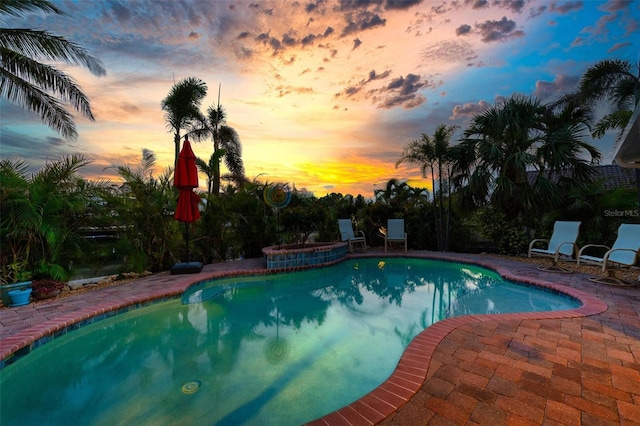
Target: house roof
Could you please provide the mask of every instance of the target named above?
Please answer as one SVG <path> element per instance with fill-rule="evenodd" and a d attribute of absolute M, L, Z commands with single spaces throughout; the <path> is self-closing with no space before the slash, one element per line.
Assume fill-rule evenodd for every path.
<path fill-rule="evenodd" d="M 602 180 L 604 185 L 605 190 L 611 190 L 621 188 L 625 188 L 632 189 L 636 187 L 636 179 L 634 170 L 630 168 L 624 168 L 616 164 L 612 164 L 608 165 L 601 165 L 595 166 L 596 174 L 595 180 Z M 571 170 L 566 169 L 560 175 L 554 174 L 551 176 L 553 181 L 557 182 L 559 176 L 566 177 L 571 177 Z M 538 172 L 536 171 L 529 171 L 527 174 L 528 181 L 532 184 L 536 179 Z"/>
<path fill-rule="evenodd" d="M 616 164 L 609 165 L 601 165 L 597 167 L 598 177 L 597 179 L 604 179 L 604 185 L 605 189 L 628 188 L 635 188 L 636 182 L 636 178 L 634 170 L 628 168 L 624 168 Z"/>

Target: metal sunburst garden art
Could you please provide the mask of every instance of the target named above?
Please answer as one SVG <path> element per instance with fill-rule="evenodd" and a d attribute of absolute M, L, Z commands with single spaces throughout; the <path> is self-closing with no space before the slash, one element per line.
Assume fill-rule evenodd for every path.
<path fill-rule="evenodd" d="M 266 186 L 263 194 L 265 202 L 270 206 L 277 209 L 286 207 L 289 203 L 291 199 L 291 193 L 288 189 L 286 185 L 280 184 L 276 184 L 274 185 Z"/>

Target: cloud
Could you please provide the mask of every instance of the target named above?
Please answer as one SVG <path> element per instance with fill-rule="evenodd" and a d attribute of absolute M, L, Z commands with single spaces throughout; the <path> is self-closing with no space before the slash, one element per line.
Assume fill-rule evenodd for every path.
<path fill-rule="evenodd" d="M 420 105 L 426 101 L 425 97 L 417 93 L 421 88 L 426 87 L 426 83 L 421 81 L 421 76 L 410 73 L 403 77 L 399 77 L 393 80 L 385 87 L 379 91 L 384 94 L 384 99 L 378 104 L 378 108 L 387 109 L 402 105 L 406 110 Z"/>
<path fill-rule="evenodd" d="M 348 22 L 342 31 L 341 36 L 344 37 L 350 34 L 386 25 L 386 19 L 382 18 L 377 14 L 366 10 L 362 10 L 357 13 L 350 13 L 345 18 Z"/>
<path fill-rule="evenodd" d="M 503 8 L 510 10 L 513 12 L 517 13 L 521 13 L 524 8 L 526 4 L 526 0 L 496 0 L 496 4 Z"/>
<path fill-rule="evenodd" d="M 387 70 L 382 73 L 383 74 L 378 74 L 375 70 L 371 70 L 369 73 L 368 79 L 366 82 L 383 79 L 388 77 L 391 73 L 391 70 Z"/>
<path fill-rule="evenodd" d="M 290 35 L 288 34 L 283 34 L 282 39 L 282 43 L 284 46 L 291 47 L 296 45 L 297 43 L 296 39 Z"/>
<path fill-rule="evenodd" d="M 531 8 L 530 10 L 529 17 L 534 19 L 542 15 L 547 10 L 547 6 L 543 5 L 542 5 L 535 8 Z"/>
<path fill-rule="evenodd" d="M 284 85 L 280 85 L 275 87 L 278 92 L 278 97 L 283 97 L 292 93 L 299 94 L 310 94 L 314 93 L 314 88 L 296 86 Z"/>
<path fill-rule="evenodd" d="M 569 1 L 559 5 L 555 2 L 552 2 L 548 9 L 552 12 L 556 12 L 561 14 L 565 14 L 582 9 L 584 5 L 582 1 Z"/>
<path fill-rule="evenodd" d="M 34 172 L 40 169 L 49 161 L 68 155 L 85 152 L 77 143 L 68 141 L 56 136 L 37 135 L 32 133 L 26 134 L 8 129 L 4 127 L 0 127 L 0 139 L 2 142 L 2 159 L 11 159 L 15 160 L 24 159 L 28 159 L 29 168 L 30 172 Z M 5 111 L 3 106 L 3 117 Z"/>
<path fill-rule="evenodd" d="M 334 95 L 334 97 L 338 98 L 340 97 L 353 98 L 360 94 L 365 86 L 373 81 L 386 79 L 391 73 L 391 70 L 387 70 L 380 74 L 375 71 L 376 70 L 372 70 L 368 73 L 368 77 L 366 79 L 362 79 L 358 82 L 344 89 L 340 92 Z M 370 94 L 376 90 L 374 90 L 364 97 L 365 99 L 370 97 Z"/>
<path fill-rule="evenodd" d="M 464 24 L 456 28 L 455 32 L 457 36 L 468 34 L 471 32 L 472 28 L 470 25 Z"/>
<path fill-rule="evenodd" d="M 339 5 L 340 10 L 356 10 L 365 9 L 371 6 L 379 6 L 383 4 L 383 0 L 339 0 L 340 7 Z"/>
<path fill-rule="evenodd" d="M 316 35 L 312 34 L 308 34 L 308 35 L 302 38 L 301 40 L 301 44 L 304 46 L 312 45 L 315 41 L 317 37 Z"/>
<path fill-rule="evenodd" d="M 487 102 L 483 100 L 474 103 L 467 103 L 460 105 L 455 105 L 452 111 L 452 114 L 449 118 L 452 120 L 463 118 L 470 118 L 475 116 L 483 112 L 492 106 Z"/>
<path fill-rule="evenodd" d="M 574 91 L 579 81 L 579 76 L 568 76 L 564 74 L 558 74 L 552 82 L 540 80 L 536 81 L 535 88 L 533 95 L 542 101 L 550 100 L 552 98 L 556 98 L 563 94 Z"/>
<path fill-rule="evenodd" d="M 464 4 L 471 4 L 472 9 L 480 9 L 489 7 L 489 3 L 488 0 L 466 0 Z"/>
<path fill-rule="evenodd" d="M 597 42 L 608 42 L 610 35 L 610 27 L 620 27 L 625 28 L 625 37 L 635 33 L 639 27 L 638 21 L 633 18 L 632 8 L 634 3 L 627 0 L 611 0 L 598 8 L 608 13 L 600 17 L 595 23 L 582 29 L 581 33 L 587 36 L 576 38 L 571 45 L 572 47 L 586 45 L 590 45 Z"/>
<path fill-rule="evenodd" d="M 461 40 L 446 40 L 440 42 L 434 43 L 426 46 L 420 54 L 421 58 L 427 61 L 427 64 L 456 63 L 464 63 L 474 59 L 476 55 L 470 44 Z"/>
<path fill-rule="evenodd" d="M 365 87 L 373 82 L 383 80 L 390 76 L 391 71 L 387 70 L 379 75 L 375 70 L 371 70 L 366 79 L 362 79 L 356 83 L 345 88 L 340 92 L 334 95 L 335 98 L 347 98 L 356 101 L 362 99 L 370 99 L 377 104 L 377 108 L 388 109 L 399 106 L 408 109 L 414 108 L 424 103 L 427 99 L 418 93 L 419 90 L 430 86 L 427 81 L 423 81 L 421 76 L 410 73 L 403 77 L 398 77 L 393 79 L 385 85 L 365 91 Z"/>
<path fill-rule="evenodd" d="M 416 5 L 421 4 L 423 0 L 387 0 L 385 4 L 385 9 L 391 10 L 395 10 L 408 9 Z"/>
<path fill-rule="evenodd" d="M 623 11 L 628 9 L 634 2 L 629 0 L 610 0 L 602 5 L 602 9 L 610 12 Z"/>
<path fill-rule="evenodd" d="M 525 34 L 520 30 L 516 30 L 516 25 L 515 21 L 506 18 L 504 15 L 500 21 L 492 20 L 486 20 L 484 23 L 476 24 L 475 27 L 481 35 L 481 40 L 487 43 L 497 41 L 505 41 L 514 38 L 521 37 Z"/>
<path fill-rule="evenodd" d="M 310 2 L 305 5 L 305 12 L 310 13 L 315 11 L 319 9 L 320 5 L 324 2 L 321 0 L 320 0 L 316 2 Z"/>
<path fill-rule="evenodd" d="M 630 42 L 625 42 L 621 43 L 618 43 L 614 44 L 611 48 L 607 50 L 607 53 L 612 53 L 616 51 L 632 45 Z"/>
<path fill-rule="evenodd" d="M 625 26 L 625 32 L 624 37 L 637 33 L 640 26 L 639 22 L 636 20 L 632 19 L 628 19 L 627 23 Z"/>

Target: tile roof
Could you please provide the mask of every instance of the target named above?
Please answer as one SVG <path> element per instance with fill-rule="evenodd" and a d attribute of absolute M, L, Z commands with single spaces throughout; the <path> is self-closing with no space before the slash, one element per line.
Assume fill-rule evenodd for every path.
<path fill-rule="evenodd" d="M 636 178 L 634 169 L 620 167 L 619 165 L 613 164 L 596 166 L 596 180 L 603 180 L 605 190 L 610 190 L 620 188 L 627 188 L 631 189 L 636 187 Z M 529 171 L 527 174 L 528 182 L 533 183 L 538 173 L 537 171 Z M 562 171 L 561 176 L 566 177 L 571 177 L 571 170 L 567 170 Z M 558 177 L 555 173 L 552 177 L 553 181 L 557 181 Z"/>

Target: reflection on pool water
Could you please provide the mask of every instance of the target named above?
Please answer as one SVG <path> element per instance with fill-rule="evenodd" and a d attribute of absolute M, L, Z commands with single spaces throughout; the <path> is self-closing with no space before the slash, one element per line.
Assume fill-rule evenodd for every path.
<path fill-rule="evenodd" d="M 476 313 L 497 313 L 573 309 L 580 303 L 565 296 L 505 282 L 492 271 L 475 266 L 418 259 L 390 258 L 349 260 L 332 267 L 285 274 L 216 280 L 194 286 L 179 300 L 164 302 L 99 321 L 55 339 L 0 371 L 0 422 L 3 426 L 39 424 L 56 425 L 172 424 L 211 425 L 295 425 L 310 421 L 350 403 L 374 389 L 392 373 L 405 347 L 422 329 L 449 316 Z"/>

